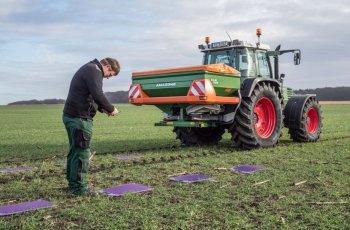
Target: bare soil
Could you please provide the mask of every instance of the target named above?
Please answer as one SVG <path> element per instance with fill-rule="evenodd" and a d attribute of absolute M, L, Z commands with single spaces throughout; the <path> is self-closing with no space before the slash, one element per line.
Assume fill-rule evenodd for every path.
<path fill-rule="evenodd" d="M 324 104 L 324 105 L 328 104 L 339 105 L 350 105 L 350 101 L 320 101 L 320 104 Z"/>

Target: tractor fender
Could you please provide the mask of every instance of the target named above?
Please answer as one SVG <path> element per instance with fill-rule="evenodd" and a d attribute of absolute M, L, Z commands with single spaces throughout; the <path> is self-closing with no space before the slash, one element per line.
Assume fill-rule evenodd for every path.
<path fill-rule="evenodd" d="M 296 95 L 291 97 L 288 101 L 286 105 L 284 110 L 284 114 L 285 118 L 284 119 L 284 123 L 285 127 L 295 129 L 300 127 L 302 116 L 303 109 L 308 99 L 312 97 L 316 98 L 316 94 L 308 94 L 306 95 Z"/>
<path fill-rule="evenodd" d="M 264 82 L 268 82 L 277 87 L 279 90 L 280 92 L 280 83 L 276 80 L 272 79 L 268 79 L 259 77 L 260 78 L 249 78 L 245 80 L 241 86 L 240 92 L 242 97 L 250 97 L 255 87 L 258 83 Z"/>

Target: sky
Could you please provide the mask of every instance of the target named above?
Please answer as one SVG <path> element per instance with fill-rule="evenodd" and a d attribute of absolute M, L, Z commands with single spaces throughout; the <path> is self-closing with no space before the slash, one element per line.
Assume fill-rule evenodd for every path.
<path fill-rule="evenodd" d="M 114 57 L 121 63 L 121 72 L 117 77 L 104 80 L 104 92 L 112 92 L 129 89 L 132 72 L 159 69 L 200 65 L 202 61 L 202 54 L 198 49 L 198 44 L 204 44 L 204 38 L 209 35 L 212 41 L 222 41 L 229 40 L 227 33 L 234 39 L 256 42 L 255 28 L 261 28 L 263 33 L 260 41 L 270 45 L 272 50 L 281 43 L 282 49 L 302 49 L 301 65 L 293 66 L 293 55 L 284 54 L 281 58 L 280 72 L 286 74 L 285 84 L 295 89 L 301 89 L 325 87 L 350 86 L 350 5 L 348 0 L 288 0 L 272 1 L 250 0 L 203 0 L 199 1 L 181 0 L 101 0 L 97 1 L 89 0 L 0 0 L 0 106 L 20 100 L 66 99 L 71 78 L 80 66 L 95 58 Z"/>

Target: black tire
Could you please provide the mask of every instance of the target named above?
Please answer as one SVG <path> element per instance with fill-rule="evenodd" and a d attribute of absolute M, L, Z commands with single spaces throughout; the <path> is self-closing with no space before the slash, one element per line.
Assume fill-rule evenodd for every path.
<path fill-rule="evenodd" d="M 282 103 L 282 97 L 279 89 L 270 83 L 266 82 L 259 83 L 261 84 L 256 85 L 250 97 L 242 97 L 241 104 L 238 110 L 234 122 L 230 130 L 232 136 L 232 140 L 236 146 L 245 149 L 249 149 L 261 147 L 270 147 L 276 145 L 282 133 L 283 124 Z"/>
<path fill-rule="evenodd" d="M 222 135 L 224 134 L 225 130 L 224 128 L 218 127 L 201 128 L 187 127 L 175 127 L 173 131 L 176 133 L 176 138 L 180 140 L 183 145 L 188 146 L 204 146 L 217 145 L 220 140 L 222 139 Z"/>
<path fill-rule="evenodd" d="M 302 110 L 301 111 L 301 120 L 298 128 L 292 129 L 291 127 L 289 130 L 290 138 L 294 140 L 292 141 L 299 142 L 313 142 L 317 141 L 320 137 L 320 136 L 322 129 L 322 114 L 319 103 L 318 102 L 314 97 L 310 97 L 306 102 Z"/>

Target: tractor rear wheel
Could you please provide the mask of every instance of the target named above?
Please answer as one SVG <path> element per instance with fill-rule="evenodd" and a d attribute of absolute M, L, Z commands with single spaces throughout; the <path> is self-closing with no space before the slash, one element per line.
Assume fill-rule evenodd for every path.
<path fill-rule="evenodd" d="M 289 130 L 290 138 L 294 140 L 292 141 L 299 142 L 313 142 L 318 140 L 320 136 L 322 125 L 322 119 L 321 115 L 322 115 L 319 104 L 314 97 L 310 97 L 306 102 L 302 110 L 301 111 L 301 119 L 299 127 L 294 129 L 290 128 Z"/>
<path fill-rule="evenodd" d="M 246 149 L 250 149 L 260 147 L 268 147 L 276 145 L 281 135 L 283 126 L 282 103 L 282 98 L 279 90 L 274 86 L 272 84 L 263 82 L 263 83 L 257 85 L 253 91 L 251 97 L 243 97 L 241 103 L 236 115 L 235 120 L 230 130 L 234 144 L 239 147 Z"/>
<path fill-rule="evenodd" d="M 222 135 L 224 134 L 225 130 L 224 128 L 218 127 L 201 128 L 189 127 L 175 127 L 173 131 L 176 133 L 176 138 L 180 140 L 183 145 L 188 146 L 198 146 L 213 145 L 217 145 L 220 140 L 222 139 Z"/>

